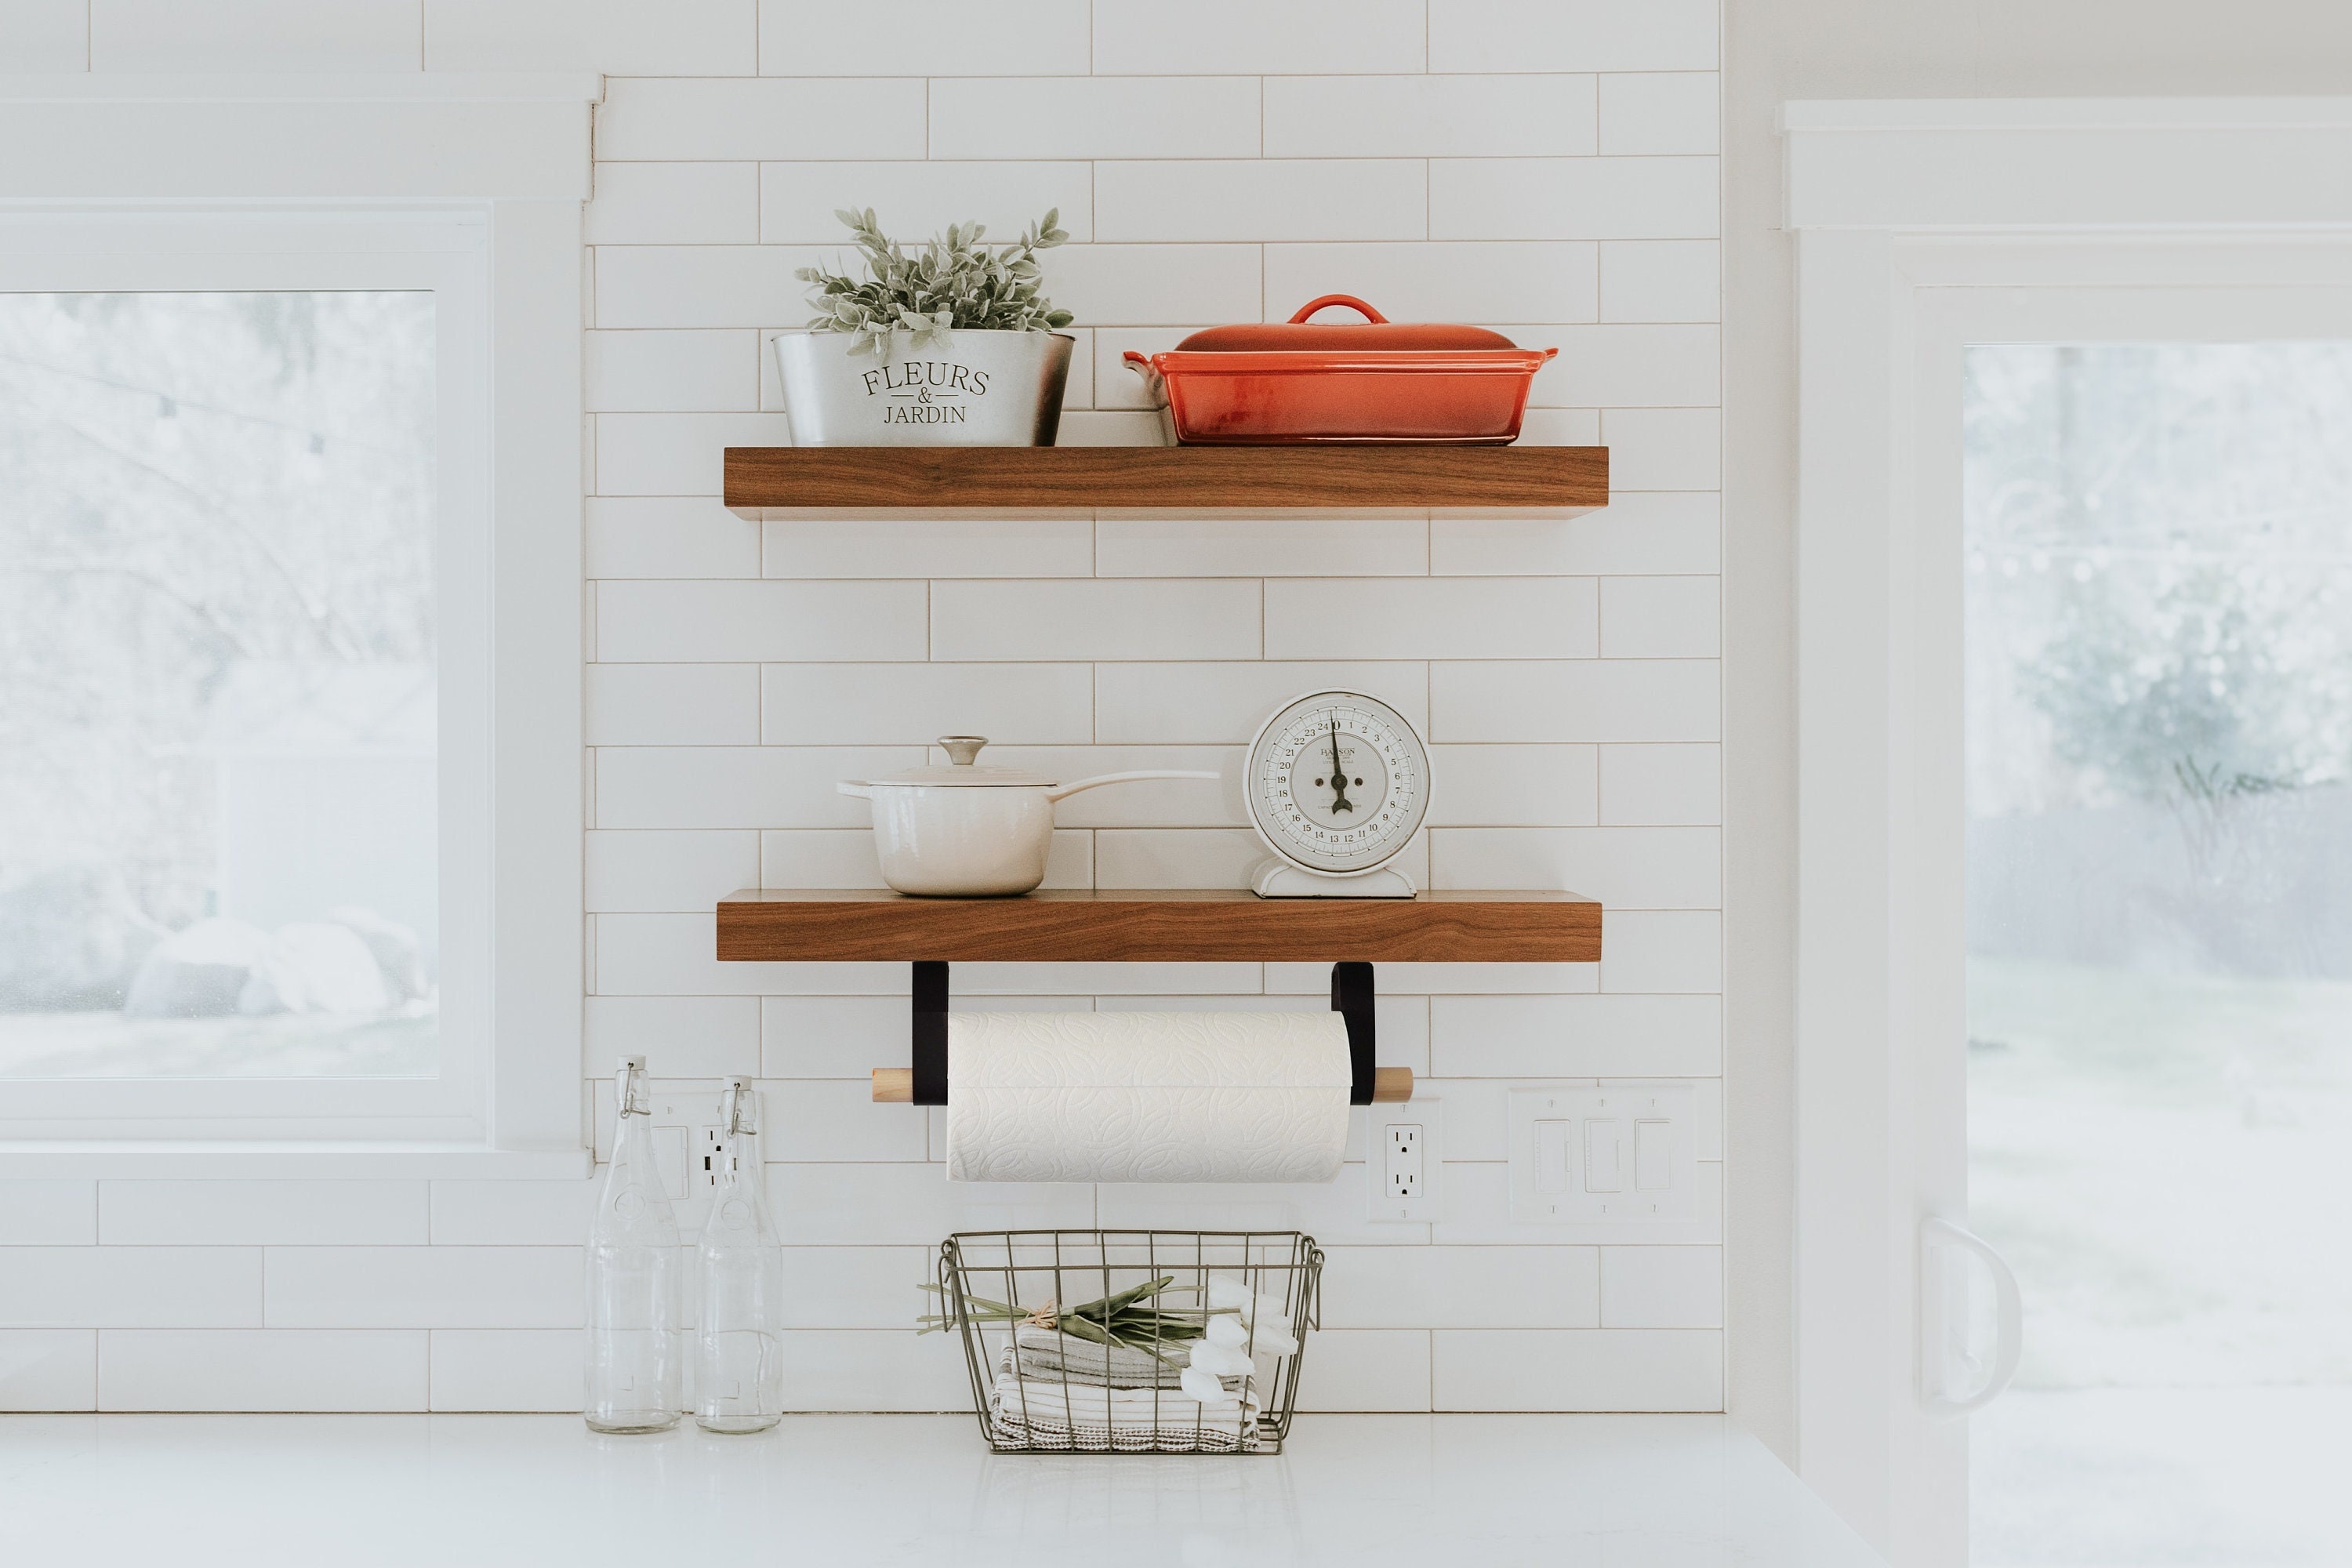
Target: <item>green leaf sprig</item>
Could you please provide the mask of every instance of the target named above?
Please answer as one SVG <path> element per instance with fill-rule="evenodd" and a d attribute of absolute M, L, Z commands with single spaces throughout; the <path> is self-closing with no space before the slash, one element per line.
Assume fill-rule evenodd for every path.
<path fill-rule="evenodd" d="M 1061 1309 L 1052 1302 L 1032 1309 L 961 1293 L 964 1315 L 988 1325 L 1025 1324 L 1052 1328 L 1078 1339 L 1139 1351 L 1168 1366 L 1181 1364 L 1159 1354 L 1156 1345 L 1198 1340 L 1204 1335 L 1209 1317 L 1240 1310 L 1236 1308 L 1177 1308 L 1159 1306 L 1157 1299 L 1163 1293 L 1196 1292 L 1197 1287 L 1175 1287 L 1172 1277 L 1163 1277 L 1076 1307 Z M 943 1331 L 957 1321 L 955 1312 L 920 1315 L 918 1334 Z M 921 1289 L 944 1295 L 941 1286 L 926 1282 Z"/>
<path fill-rule="evenodd" d="M 809 329 L 851 334 L 850 355 L 876 354 L 889 363 L 896 331 L 908 331 L 912 348 L 949 347 L 952 329 L 1045 332 L 1071 324 L 1072 312 L 1055 310 L 1040 292 L 1042 277 L 1035 253 L 1062 245 L 1070 237 L 1058 227 L 1057 207 L 1027 228 L 1017 244 L 990 247 L 978 244 L 986 228 L 978 222 L 951 226 L 911 254 L 883 234 L 871 209 L 837 209 L 835 216 L 853 232 L 867 275 L 863 281 L 820 266 L 796 269 L 795 277 L 811 285 L 810 304 L 819 312 L 806 321 Z"/>

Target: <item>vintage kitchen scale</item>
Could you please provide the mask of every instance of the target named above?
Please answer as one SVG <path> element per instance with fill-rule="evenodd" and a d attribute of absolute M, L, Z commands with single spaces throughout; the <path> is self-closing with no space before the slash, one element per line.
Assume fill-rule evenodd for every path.
<path fill-rule="evenodd" d="M 1254 826 L 1275 858 L 1259 869 L 1252 886 L 1260 898 L 1413 898 L 1416 890 L 1411 879 L 1391 864 L 1423 824 L 1430 800 L 1431 773 L 1428 748 L 1406 719 L 1388 704 L 1363 693 L 1328 689 L 1297 698 L 1268 718 L 1254 736 L 1246 756 L 1244 793 Z"/>

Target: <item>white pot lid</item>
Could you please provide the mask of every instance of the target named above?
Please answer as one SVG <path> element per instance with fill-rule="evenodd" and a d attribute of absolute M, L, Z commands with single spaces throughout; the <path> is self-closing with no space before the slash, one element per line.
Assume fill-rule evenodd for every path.
<path fill-rule="evenodd" d="M 862 782 L 871 785 L 909 785 L 971 787 L 1053 787 L 1060 781 L 1044 774 L 1018 769 L 978 766 L 975 762 L 980 750 L 988 743 L 986 736 L 941 736 L 937 742 L 951 757 L 948 766 L 927 765 Z"/>

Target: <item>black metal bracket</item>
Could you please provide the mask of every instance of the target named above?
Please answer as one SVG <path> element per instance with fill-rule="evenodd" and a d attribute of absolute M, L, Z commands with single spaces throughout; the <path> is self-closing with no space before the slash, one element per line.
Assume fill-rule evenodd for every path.
<path fill-rule="evenodd" d="M 1351 1062 L 1351 1105 L 1372 1104 L 1375 1083 L 1376 1048 L 1373 968 L 1370 962 L 1339 962 L 1332 966 L 1331 1007 L 1345 1018 Z"/>
<path fill-rule="evenodd" d="M 942 1106 L 948 1103 L 948 1058 L 949 963 L 943 961 L 915 961 L 912 964 L 911 1041 L 912 1104 Z M 1332 969 L 1331 1007 L 1345 1018 L 1351 1064 L 1350 1104 L 1371 1104 L 1375 1083 L 1376 1047 L 1373 965 L 1367 962 L 1339 962 Z"/>
<path fill-rule="evenodd" d="M 949 964 L 944 961 L 916 961 L 912 966 L 912 1031 L 911 1039 L 912 1103 L 942 1106 L 948 1103 L 948 1052 Z"/>

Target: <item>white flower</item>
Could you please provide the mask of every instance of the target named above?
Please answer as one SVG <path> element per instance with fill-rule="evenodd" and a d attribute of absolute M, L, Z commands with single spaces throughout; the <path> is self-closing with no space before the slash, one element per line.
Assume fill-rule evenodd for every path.
<path fill-rule="evenodd" d="M 1206 1330 L 1206 1337 L 1210 1344 L 1240 1348 L 1259 1353 L 1284 1355 L 1296 1353 L 1298 1348 L 1297 1341 L 1276 1321 L 1268 1321 L 1262 1312 L 1255 1324 L 1246 1323 L 1238 1316 L 1220 1315 L 1210 1318 Z"/>
<path fill-rule="evenodd" d="M 1198 1342 L 1192 1348 L 1189 1361 L 1191 1368 L 1203 1370 L 1216 1375 L 1246 1376 L 1253 1371 L 1252 1357 L 1244 1350 L 1234 1346 Z"/>
<path fill-rule="evenodd" d="M 1184 1394 L 1203 1404 L 1219 1403 L 1229 1398 L 1216 1374 L 1203 1368 L 1188 1367 L 1180 1375 L 1180 1386 Z"/>
<path fill-rule="evenodd" d="M 1255 1297 L 1246 1285 L 1225 1277 L 1211 1276 L 1207 1283 L 1209 1305 L 1213 1309 L 1240 1309 L 1244 1321 L 1255 1309 Z"/>
<path fill-rule="evenodd" d="M 1244 1282 L 1213 1275 L 1206 1285 L 1210 1308 L 1232 1310 L 1213 1311 L 1205 1329 L 1211 1343 L 1247 1347 L 1255 1352 L 1276 1355 L 1297 1354 L 1299 1343 L 1288 1331 L 1288 1310 L 1279 1298 L 1252 1291 Z"/>
<path fill-rule="evenodd" d="M 1253 1328 L 1249 1348 L 1256 1353 L 1280 1356 L 1297 1353 L 1299 1348 L 1297 1340 L 1276 1322 L 1262 1321 Z"/>

